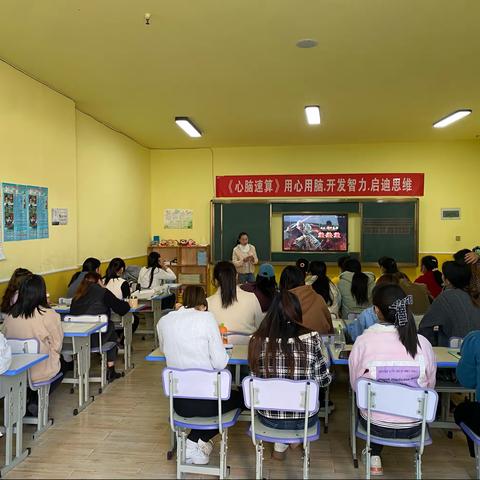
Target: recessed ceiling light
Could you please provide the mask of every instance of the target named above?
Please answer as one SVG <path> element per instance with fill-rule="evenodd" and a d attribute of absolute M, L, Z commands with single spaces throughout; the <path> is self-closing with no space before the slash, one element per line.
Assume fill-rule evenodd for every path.
<path fill-rule="evenodd" d="M 471 109 L 462 109 L 454 112 L 434 123 L 433 126 L 435 128 L 443 128 L 469 115 L 473 112 L 472 111 Z"/>
<path fill-rule="evenodd" d="M 305 48 L 303 49 L 309 48 L 313 48 L 317 46 L 318 45 L 318 41 L 314 39 L 302 39 L 298 41 L 297 40 L 296 46 L 299 48 Z"/>
<path fill-rule="evenodd" d="M 188 117 L 175 117 L 175 123 L 186 133 L 191 137 L 196 138 L 198 138 L 202 136 L 201 132 L 193 123 Z"/>
<path fill-rule="evenodd" d="M 307 120 L 308 125 L 318 125 L 321 123 L 320 116 L 320 111 L 319 106 L 313 105 L 309 106 L 305 106 L 305 112 Z"/>

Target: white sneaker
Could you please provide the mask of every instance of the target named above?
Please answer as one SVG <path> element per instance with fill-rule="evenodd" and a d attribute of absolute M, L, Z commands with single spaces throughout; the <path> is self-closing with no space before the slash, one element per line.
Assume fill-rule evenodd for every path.
<path fill-rule="evenodd" d="M 372 476 L 379 476 L 383 475 L 383 470 L 381 458 L 380 456 L 371 456 L 370 472 Z"/>
<path fill-rule="evenodd" d="M 210 455 L 213 449 L 213 441 L 204 442 L 199 439 L 198 443 L 196 443 L 188 439 L 187 438 L 186 451 L 186 464 L 204 465 L 208 464 Z"/>

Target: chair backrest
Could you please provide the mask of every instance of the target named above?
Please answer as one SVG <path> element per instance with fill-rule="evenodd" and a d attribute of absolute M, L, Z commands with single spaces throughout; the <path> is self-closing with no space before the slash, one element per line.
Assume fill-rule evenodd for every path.
<path fill-rule="evenodd" d="M 368 388 L 370 387 L 371 396 L 372 400 L 371 405 L 371 411 L 392 415 L 410 418 L 419 421 L 423 420 L 423 402 L 425 397 L 427 400 L 426 423 L 434 422 L 438 399 L 438 395 L 436 391 L 424 388 L 414 388 L 399 384 L 379 382 L 365 378 L 361 378 L 357 380 L 355 389 L 358 407 L 364 410 L 368 408 Z"/>
<path fill-rule="evenodd" d="M 77 315 L 79 316 L 66 315 L 63 320 L 66 322 L 89 323 L 103 323 L 108 322 L 108 316 L 105 314 L 101 315 Z M 107 331 L 107 325 L 106 325 L 99 330 L 103 333 Z"/>
<path fill-rule="evenodd" d="M 21 354 L 25 353 L 36 354 L 40 352 L 40 345 L 38 339 L 34 338 L 23 339 L 13 338 L 7 338 L 7 342 L 10 347 L 13 354 Z"/>
<path fill-rule="evenodd" d="M 231 390 L 231 373 L 227 370 L 214 371 L 210 370 L 192 369 L 176 369 L 167 367 L 162 371 L 163 388 L 166 396 L 170 396 L 170 384 L 173 388 L 172 396 L 175 398 L 185 398 L 211 400 L 218 400 L 218 387 L 220 382 L 221 394 L 221 399 L 226 400 L 230 398 Z"/>
<path fill-rule="evenodd" d="M 463 338 L 461 337 L 450 337 L 449 340 L 449 348 L 451 348 L 460 349 L 462 345 L 463 341 Z"/>
<path fill-rule="evenodd" d="M 251 408 L 253 404 L 253 410 L 269 410 L 295 412 L 308 412 L 307 416 L 311 416 L 319 410 L 319 388 L 317 382 L 313 380 L 294 380 L 279 378 L 272 378 L 266 379 L 248 376 L 242 380 L 243 394 L 246 407 Z M 251 397 L 251 383 L 253 386 L 253 403 Z M 307 390 L 308 388 L 308 405 L 305 405 Z"/>

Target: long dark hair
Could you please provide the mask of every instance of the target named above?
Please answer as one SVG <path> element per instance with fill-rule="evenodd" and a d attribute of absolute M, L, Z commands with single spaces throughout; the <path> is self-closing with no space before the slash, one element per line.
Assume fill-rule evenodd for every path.
<path fill-rule="evenodd" d="M 396 311 L 390 307 L 398 300 L 405 298 L 405 293 L 399 285 L 391 284 L 382 284 L 375 287 L 373 291 L 373 305 L 379 309 L 384 318 L 384 322 L 395 325 L 401 342 L 409 355 L 413 358 L 416 356 L 419 344 L 415 321 L 412 313 L 407 305 L 408 324 L 401 326 L 396 323 Z"/>
<path fill-rule="evenodd" d="M 398 267 L 395 259 L 390 257 L 383 256 L 378 259 L 378 264 L 384 271 L 384 273 L 389 274 L 394 274 L 398 272 Z"/>
<path fill-rule="evenodd" d="M 99 259 L 92 257 L 88 257 L 83 263 L 81 272 L 76 272 L 72 277 L 69 284 L 67 285 L 69 286 L 76 280 L 81 273 L 86 272 L 94 272 L 100 267 L 101 263 Z"/>
<path fill-rule="evenodd" d="M 266 277 L 261 275 L 257 275 L 255 284 L 258 289 L 263 295 L 269 299 L 273 299 L 277 291 L 277 284 L 275 276 L 271 277 Z"/>
<path fill-rule="evenodd" d="M 43 314 L 49 307 L 47 299 L 46 285 L 44 279 L 39 275 L 33 274 L 25 278 L 20 287 L 17 301 L 10 310 L 10 314 L 15 318 L 21 316 L 28 318 L 33 317 L 36 310 L 39 314 Z"/>
<path fill-rule="evenodd" d="M 147 260 L 147 268 L 151 268 L 150 275 L 149 284 L 147 288 L 150 288 L 153 282 L 153 280 L 156 268 L 160 268 L 159 265 L 159 261 L 161 257 L 159 253 L 154 251 L 148 255 Z"/>
<path fill-rule="evenodd" d="M 237 274 L 235 266 L 231 262 L 221 261 L 215 265 L 213 275 L 214 282 L 220 289 L 222 304 L 222 308 L 227 308 L 237 301 L 237 284 L 236 280 Z"/>
<path fill-rule="evenodd" d="M 306 277 L 309 270 L 309 267 L 310 263 L 308 259 L 303 258 L 299 258 L 296 262 L 296 266 L 301 269 L 304 275 L 304 277 Z"/>
<path fill-rule="evenodd" d="M 205 290 L 201 286 L 195 285 L 190 285 L 185 288 L 182 296 L 183 300 L 183 306 L 188 309 L 195 308 L 203 306 L 208 310 L 208 304 L 206 298 Z"/>
<path fill-rule="evenodd" d="M 312 287 L 317 293 L 323 297 L 327 305 L 331 306 L 333 302 L 333 299 L 330 292 L 331 281 L 327 275 L 326 276 L 327 268 L 326 263 L 322 261 L 312 261 L 310 264 L 310 273 L 318 277 L 312 285 Z"/>
<path fill-rule="evenodd" d="M 247 239 L 249 237 L 247 232 L 241 232 L 238 235 L 237 240 L 237 244 L 238 246 L 240 244 L 240 240 L 243 235 L 247 236 Z"/>
<path fill-rule="evenodd" d="M 17 268 L 13 273 L 10 279 L 2 299 L 1 306 L 1 312 L 5 313 L 9 313 L 12 307 L 12 300 L 16 292 L 18 292 L 21 284 L 33 273 L 27 269 L 23 268 Z"/>
<path fill-rule="evenodd" d="M 280 289 L 284 289 L 289 290 L 305 284 L 305 277 L 303 271 L 299 267 L 293 266 L 288 266 L 283 269 L 280 279 Z"/>
<path fill-rule="evenodd" d="M 265 344 L 265 355 L 262 362 L 266 372 L 266 378 L 272 378 L 277 377 L 276 360 L 281 353 L 285 358 L 285 365 L 288 370 L 288 376 L 293 377 L 296 355 L 306 355 L 305 345 L 298 337 L 303 334 L 311 331 L 302 326 L 302 312 L 298 298 L 284 288 L 274 299 L 271 306 L 257 331 L 252 336 L 249 343 L 248 360 L 251 371 L 255 375 L 259 375 L 262 364 L 261 355 L 262 350 Z M 288 341 L 293 338 L 293 342 Z"/>
<path fill-rule="evenodd" d="M 422 257 L 421 261 L 421 265 L 428 271 L 432 271 L 436 282 L 440 287 L 443 287 L 443 280 L 441 272 L 437 269 L 439 265 L 438 260 L 435 256 L 430 255 Z"/>
<path fill-rule="evenodd" d="M 362 305 L 368 303 L 368 283 L 369 279 L 367 275 L 361 271 L 361 265 L 359 261 L 354 258 L 350 258 L 345 262 L 344 266 L 344 270 L 353 273 L 351 288 L 351 292 L 357 303 L 357 304 Z"/>
<path fill-rule="evenodd" d="M 478 307 L 480 306 L 479 292 L 474 289 L 471 285 L 472 271 L 470 265 L 458 263 L 455 261 L 446 261 L 442 267 L 442 271 L 445 277 L 454 288 L 462 290 L 468 293 L 473 304 Z"/>
<path fill-rule="evenodd" d="M 107 268 L 106 273 L 104 279 L 104 284 L 107 285 L 109 281 L 114 279 L 119 278 L 118 271 L 119 273 L 122 269 L 125 270 L 126 266 L 126 265 L 123 259 L 116 257 L 111 260 Z"/>
<path fill-rule="evenodd" d="M 88 272 L 82 280 L 72 300 L 78 300 L 86 295 L 91 285 L 96 284 L 101 280 L 101 275 L 96 272 Z"/>

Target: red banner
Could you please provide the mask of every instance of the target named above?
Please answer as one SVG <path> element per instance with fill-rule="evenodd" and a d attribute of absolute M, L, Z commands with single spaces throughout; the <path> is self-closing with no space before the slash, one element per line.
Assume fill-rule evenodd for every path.
<path fill-rule="evenodd" d="M 358 196 L 362 197 L 375 196 L 424 196 L 424 173 L 380 173 L 368 174 L 339 174 L 285 175 L 260 175 L 216 176 L 216 197 L 345 197 Z"/>

